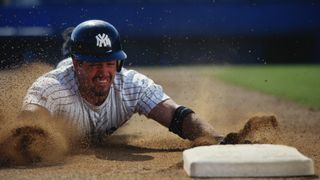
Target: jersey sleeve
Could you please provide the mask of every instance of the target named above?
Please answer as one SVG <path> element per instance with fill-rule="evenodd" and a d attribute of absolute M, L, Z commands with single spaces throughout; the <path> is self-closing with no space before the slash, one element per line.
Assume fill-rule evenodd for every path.
<path fill-rule="evenodd" d="M 163 88 L 152 80 L 144 75 L 141 74 L 135 71 L 131 71 L 129 75 L 128 76 L 127 82 L 124 83 L 124 92 L 126 97 L 125 98 L 130 105 L 133 111 L 147 116 L 152 109 L 158 104 L 163 101 L 170 98 L 163 90 Z"/>

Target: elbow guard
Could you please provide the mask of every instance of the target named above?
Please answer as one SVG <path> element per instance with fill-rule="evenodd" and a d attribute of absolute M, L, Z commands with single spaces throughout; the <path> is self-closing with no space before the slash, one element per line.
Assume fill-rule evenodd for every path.
<path fill-rule="evenodd" d="M 191 113 L 195 113 L 192 110 L 186 107 L 182 106 L 181 106 L 176 109 L 172 119 L 169 127 L 169 131 L 174 133 L 180 136 L 181 138 L 186 139 L 186 138 L 183 134 L 182 130 L 183 124 L 183 122 L 186 116 Z"/>

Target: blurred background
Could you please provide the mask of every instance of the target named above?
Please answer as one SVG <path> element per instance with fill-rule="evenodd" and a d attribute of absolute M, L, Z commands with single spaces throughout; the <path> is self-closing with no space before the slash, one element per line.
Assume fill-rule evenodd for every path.
<path fill-rule="evenodd" d="M 204 64 L 208 63 L 221 64 L 309 64 L 320 63 L 320 1 L 311 0 L 178 0 L 59 0 L 0 0 L 0 38 L 1 46 L 0 52 L 1 68 L 17 66 L 23 63 L 28 63 L 36 61 L 42 61 L 55 64 L 62 59 L 61 49 L 63 41 L 62 33 L 66 28 L 75 26 L 84 20 L 95 19 L 100 19 L 108 21 L 116 27 L 120 33 L 124 50 L 129 55 L 125 66 L 159 65 L 194 64 Z"/>

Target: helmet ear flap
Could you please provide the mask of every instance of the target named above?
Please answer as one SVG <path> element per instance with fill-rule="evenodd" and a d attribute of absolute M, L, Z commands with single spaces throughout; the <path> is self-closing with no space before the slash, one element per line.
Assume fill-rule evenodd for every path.
<path fill-rule="evenodd" d="M 122 68 L 123 64 L 124 61 L 122 60 L 118 60 L 116 65 L 117 71 L 118 72 L 120 72 Z"/>

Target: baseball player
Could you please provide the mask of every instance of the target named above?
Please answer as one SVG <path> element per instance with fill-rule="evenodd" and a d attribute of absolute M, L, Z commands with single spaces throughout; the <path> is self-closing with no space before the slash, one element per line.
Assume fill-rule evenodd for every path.
<path fill-rule="evenodd" d="M 206 139 L 209 143 L 214 144 L 218 143 L 222 138 L 219 134 L 215 132 L 210 124 L 200 120 L 194 112 L 189 108 L 179 105 L 175 102 L 165 93 L 160 85 L 156 84 L 150 79 L 144 75 L 136 71 L 123 68 L 123 63 L 127 56 L 121 47 L 119 34 L 115 27 L 107 22 L 100 20 L 89 20 L 82 23 L 75 27 L 71 34 L 70 43 L 70 47 L 71 57 L 60 62 L 57 68 L 45 74 L 37 79 L 29 89 L 24 99 L 23 106 L 22 116 L 32 116 L 36 114 L 40 114 L 53 117 L 62 117 L 73 125 L 80 127 L 81 135 L 88 136 L 95 142 L 105 136 L 111 134 L 125 123 L 135 113 L 142 114 L 156 121 L 184 139 L 195 141 L 199 139 Z"/>

